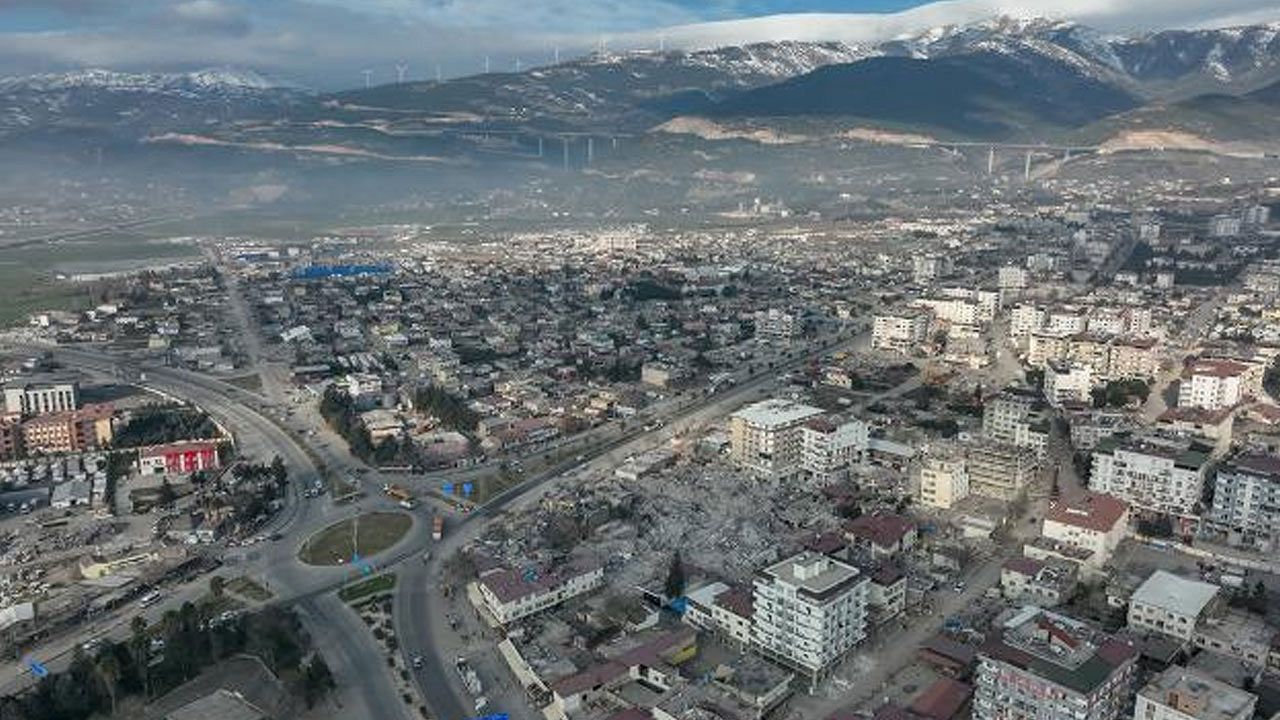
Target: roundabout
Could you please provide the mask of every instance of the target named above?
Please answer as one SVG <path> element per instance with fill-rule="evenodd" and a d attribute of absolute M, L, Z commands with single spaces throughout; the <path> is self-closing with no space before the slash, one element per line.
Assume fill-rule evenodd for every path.
<path fill-rule="evenodd" d="M 314 533 L 303 542 L 298 551 L 298 559 L 306 565 L 335 567 L 350 564 L 354 558 L 369 558 L 394 546 L 407 535 L 414 522 L 410 514 L 397 512 L 370 512 L 342 520 Z"/>

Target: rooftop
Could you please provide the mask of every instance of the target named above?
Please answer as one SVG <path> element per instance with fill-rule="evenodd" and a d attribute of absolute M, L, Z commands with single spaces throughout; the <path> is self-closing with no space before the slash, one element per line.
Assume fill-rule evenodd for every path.
<path fill-rule="evenodd" d="M 771 399 L 749 405 L 733 413 L 732 417 L 741 419 L 751 425 L 767 428 L 785 427 L 822 414 L 823 411 L 818 408 L 782 399 Z"/>
<path fill-rule="evenodd" d="M 1051 500 L 1045 520 L 1102 533 L 1110 532 L 1120 520 L 1124 517 L 1128 510 L 1127 504 L 1114 496 L 1098 493 L 1087 493 L 1079 500 L 1074 502 L 1061 499 Z"/>
<path fill-rule="evenodd" d="M 1029 605 L 1003 624 L 1001 632 L 988 638 L 979 650 L 982 655 L 1023 669 L 1060 686 L 1081 694 L 1088 694 L 1108 680 L 1116 670 L 1137 656 L 1137 650 L 1132 646 L 1092 630 L 1079 621 Z"/>
<path fill-rule="evenodd" d="M 853 587 L 861 575 L 855 567 L 821 554 L 805 551 L 760 571 L 761 575 L 796 587 L 801 593 L 819 601 L 825 601 Z"/>
<path fill-rule="evenodd" d="M 1156 570 L 1133 594 L 1131 601 L 1155 607 L 1180 615 L 1194 617 L 1199 615 L 1214 598 L 1220 589 L 1217 585 L 1182 577 L 1164 570 Z"/>
<path fill-rule="evenodd" d="M 1156 676 L 1139 692 L 1140 696 L 1157 703 L 1173 707 L 1199 720 L 1232 720 L 1242 715 L 1251 716 L 1258 697 L 1250 693 L 1191 669 L 1175 665 Z"/>

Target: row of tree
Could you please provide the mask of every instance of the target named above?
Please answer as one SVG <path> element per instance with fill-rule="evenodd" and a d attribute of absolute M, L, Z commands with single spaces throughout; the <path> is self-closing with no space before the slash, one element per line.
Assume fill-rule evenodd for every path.
<path fill-rule="evenodd" d="M 219 436 L 220 432 L 213 420 L 198 408 L 176 404 L 158 404 L 143 407 L 133 412 L 128 422 L 114 434 L 113 444 L 114 448 L 129 448 L 165 444 L 182 440 L 214 438 Z"/>
<path fill-rule="evenodd" d="M 221 623 L 215 620 L 211 606 L 197 606 L 187 602 L 178 610 L 170 610 L 157 625 L 149 628 L 141 616 L 133 618 L 131 638 L 123 642 L 102 644 L 93 656 L 78 648 L 67 670 L 43 678 L 33 689 L 21 695 L 0 698 L 0 717 L 17 720 L 81 720 L 110 713 L 114 715 L 121 699 L 133 697 L 145 702 L 162 695 L 191 680 L 213 664 L 241 653 L 259 657 L 309 708 L 335 686 L 331 672 L 321 655 L 312 652 L 310 639 L 293 611 L 271 607 Z"/>

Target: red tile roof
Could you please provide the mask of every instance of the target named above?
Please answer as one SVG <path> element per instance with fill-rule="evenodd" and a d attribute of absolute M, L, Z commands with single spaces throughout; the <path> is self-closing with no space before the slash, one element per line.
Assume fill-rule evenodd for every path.
<path fill-rule="evenodd" d="M 969 684 L 949 678 L 940 678 L 931 685 L 913 701 L 909 709 L 915 714 L 931 720 L 949 720 L 959 714 L 971 697 L 974 689 Z"/>
<path fill-rule="evenodd" d="M 898 515 L 864 515 L 853 520 L 845 525 L 846 532 L 859 539 L 868 541 L 880 547 L 891 547 L 898 543 L 915 528 L 915 523 L 909 518 Z"/>
<path fill-rule="evenodd" d="M 1082 499 L 1076 502 L 1071 502 L 1061 499 L 1051 501 L 1045 519 L 1064 524 L 1103 533 L 1110 531 L 1128 510 L 1128 505 L 1120 499 L 1110 495 L 1098 493 L 1086 493 Z"/>

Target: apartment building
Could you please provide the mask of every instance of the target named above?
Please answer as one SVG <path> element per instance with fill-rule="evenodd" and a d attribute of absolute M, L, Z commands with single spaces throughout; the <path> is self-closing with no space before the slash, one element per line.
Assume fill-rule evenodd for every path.
<path fill-rule="evenodd" d="M 763 655 L 805 675 L 815 684 L 829 673 L 845 656 L 849 650 L 864 639 L 867 620 L 868 579 L 853 566 L 820 553 L 805 551 L 759 571 L 754 581 L 752 639 L 755 646 Z"/>
<path fill-rule="evenodd" d="M 969 495 L 970 490 L 968 473 L 964 457 L 958 453 L 928 455 L 924 460 L 919 471 L 920 490 L 919 494 L 921 503 L 926 506 L 947 510 Z"/>
<path fill-rule="evenodd" d="M 33 416 L 74 411 L 78 406 L 78 383 L 74 381 L 52 378 L 24 379 L 11 382 L 4 387 L 5 415 Z"/>
<path fill-rule="evenodd" d="M 1014 265 L 1004 265 L 998 271 L 998 286 L 1001 291 L 1009 291 L 1016 292 L 1024 290 L 1028 287 L 1030 277 L 1030 273 L 1025 267 Z"/>
<path fill-rule="evenodd" d="M 918 285 L 928 285 L 950 274 L 953 270 L 953 262 L 951 256 L 926 254 L 927 255 L 916 255 L 913 259 L 913 282 Z"/>
<path fill-rule="evenodd" d="M 1280 536 L 1280 456 L 1268 454 L 1241 453 L 1219 468 L 1216 476 L 1214 496 L 1208 519 L 1214 528 L 1226 534 L 1228 543 L 1239 545 L 1263 545 L 1270 547 Z"/>
<path fill-rule="evenodd" d="M 1034 333 L 1043 331 L 1046 316 L 1044 308 L 1029 304 L 1020 304 L 1012 309 L 1009 316 L 1009 336 L 1015 340 L 1024 340 L 1028 338 Z"/>
<path fill-rule="evenodd" d="M 864 458 L 869 444 L 869 429 L 866 423 L 856 420 L 841 422 L 825 417 L 817 417 L 807 421 L 801 428 L 801 440 L 802 444 L 801 467 L 810 479 L 819 483 L 828 483 L 845 477 L 850 468 Z"/>
<path fill-rule="evenodd" d="M 754 316 L 755 324 L 755 338 L 761 342 L 772 342 L 785 343 L 797 337 L 799 326 L 794 315 L 776 308 L 771 309 L 758 311 Z"/>
<path fill-rule="evenodd" d="M 1008 388 L 984 403 L 983 422 L 983 435 L 994 442 L 1032 449 L 1038 455 L 1042 455 L 1047 447 L 1049 428 L 1048 420 L 1043 411 L 1043 402 L 1036 392 L 1022 388 Z"/>
<path fill-rule="evenodd" d="M 1159 361 L 1155 351 L 1155 343 L 1152 339 L 1123 337 L 1105 338 L 1090 335 L 1055 333 L 1047 331 L 1032 332 L 1029 338 L 1027 362 L 1033 367 L 1042 367 L 1050 361 L 1075 362 L 1089 366 L 1097 380 L 1131 379 L 1147 379 L 1155 376 L 1158 370 Z"/>
<path fill-rule="evenodd" d="M 1214 611 L 1219 600 L 1218 595 L 1220 588 L 1216 585 L 1179 576 L 1164 570 L 1155 570 L 1130 597 L 1127 621 L 1130 628 L 1165 635 L 1188 643 L 1193 639 L 1197 626 L 1202 619 Z"/>
<path fill-rule="evenodd" d="M 786 400 L 771 399 L 744 407 L 730 416 L 730 456 L 740 467 L 761 479 L 778 480 L 791 477 L 801 470 L 804 445 L 803 429 L 807 421 L 822 415 L 821 409 Z"/>
<path fill-rule="evenodd" d="M 1216 410 L 1233 407 L 1244 398 L 1244 379 L 1249 370 L 1247 365 L 1227 360 L 1206 359 L 1197 361 L 1189 367 L 1179 386 L 1178 407 Z"/>
<path fill-rule="evenodd" d="M 873 322 L 872 337 L 872 345 L 874 349 L 910 355 L 918 351 L 927 342 L 930 320 L 930 315 L 927 311 L 916 308 L 904 308 L 893 311 L 886 311 L 876 315 Z"/>
<path fill-rule="evenodd" d="M 477 585 L 485 607 L 498 623 L 506 625 L 598 588 L 604 584 L 603 567 L 593 564 L 580 564 L 551 569 L 543 567 L 517 568 L 496 568 L 481 574 Z"/>
<path fill-rule="evenodd" d="M 1014 445 L 986 442 L 969 445 L 966 454 L 966 468 L 968 475 L 970 493 L 1003 501 L 1013 501 L 1034 479 L 1039 468 L 1035 454 Z"/>
<path fill-rule="evenodd" d="M 1194 669 L 1173 665 L 1157 675 L 1138 692 L 1135 705 L 1133 720 L 1251 720 L 1258 700 L 1257 696 L 1211 677 Z"/>
<path fill-rule="evenodd" d="M 1207 476 L 1210 457 L 1209 449 L 1187 438 L 1166 438 L 1154 435 L 1139 436 L 1117 435 L 1099 442 L 1092 454 L 1090 488 L 1116 497 L 1139 509 L 1160 514 L 1189 519 L 1195 517 Z"/>
<path fill-rule="evenodd" d="M 979 649 L 975 680 L 976 687 L 972 715 L 977 720 L 1117 720 L 1127 709 L 1136 671 L 1137 649 L 1126 643 L 1090 629 L 1082 623 L 1062 615 L 1029 605 L 1003 623 Z"/>
<path fill-rule="evenodd" d="M 114 436 L 114 408 L 108 404 L 93 404 L 80 409 L 39 415 L 20 424 L 21 448 L 28 454 L 54 454 L 80 452 L 96 450 L 110 444 Z"/>
<path fill-rule="evenodd" d="M 1050 361 L 1044 368 L 1044 394 L 1049 404 L 1054 407 L 1062 407 L 1068 404 L 1086 403 L 1090 401 L 1094 383 L 1093 373 L 1090 366 L 1074 362 Z"/>

